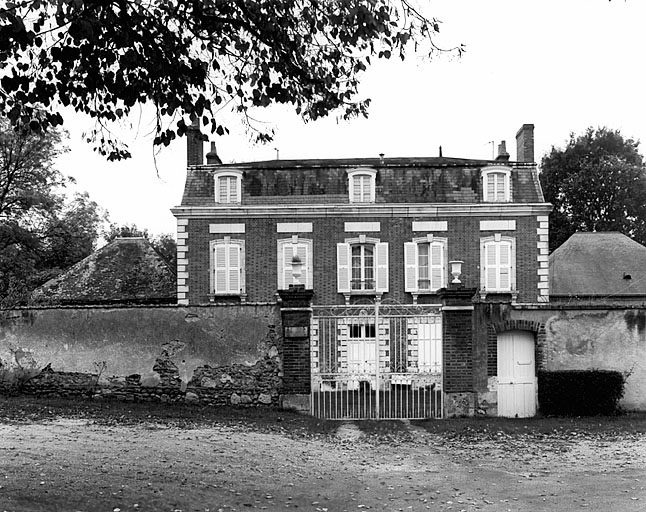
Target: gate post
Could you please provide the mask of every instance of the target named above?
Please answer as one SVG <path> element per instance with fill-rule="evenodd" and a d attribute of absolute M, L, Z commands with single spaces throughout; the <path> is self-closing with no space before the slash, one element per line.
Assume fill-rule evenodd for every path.
<path fill-rule="evenodd" d="M 306 290 L 303 285 L 290 285 L 289 290 L 282 290 L 278 292 L 281 299 L 280 307 L 283 330 L 283 394 L 281 398 L 282 408 L 294 409 L 305 412 L 309 412 L 310 406 L 311 378 L 310 345 L 310 330 L 312 310 L 311 301 L 313 294 L 313 290 Z"/>
<path fill-rule="evenodd" d="M 469 416 L 474 415 L 475 403 L 473 384 L 473 325 L 472 320 L 474 308 L 472 299 L 477 289 L 464 288 L 459 286 L 452 286 L 447 289 L 439 290 L 438 295 L 443 305 L 442 309 L 443 367 L 444 417 L 460 416 L 464 415 Z"/>

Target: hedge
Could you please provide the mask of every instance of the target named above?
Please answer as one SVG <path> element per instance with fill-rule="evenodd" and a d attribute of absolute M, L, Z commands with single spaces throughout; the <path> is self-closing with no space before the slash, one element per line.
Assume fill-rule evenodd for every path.
<path fill-rule="evenodd" d="M 538 393 L 539 409 L 545 416 L 577 416 L 614 415 L 620 412 L 619 401 L 624 393 L 625 376 L 621 372 L 606 370 L 570 370 L 566 371 L 542 371 L 538 373 Z"/>

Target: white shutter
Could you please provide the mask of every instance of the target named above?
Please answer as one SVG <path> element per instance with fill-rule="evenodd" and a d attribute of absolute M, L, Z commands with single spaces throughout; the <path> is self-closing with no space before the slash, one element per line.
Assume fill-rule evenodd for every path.
<path fill-rule="evenodd" d="M 304 281 L 306 289 L 311 290 L 313 289 L 313 241 L 309 240 L 304 243 L 304 247 L 306 252 L 305 260 L 304 258 L 303 261 L 305 265 L 304 272 Z"/>
<path fill-rule="evenodd" d="M 285 242 L 280 240 L 277 243 L 277 289 L 280 290 L 286 289 L 287 287 L 285 280 L 285 270 L 286 260 L 284 252 L 285 250 Z"/>
<path fill-rule="evenodd" d="M 227 254 L 226 245 L 222 244 L 215 245 L 214 254 L 214 293 L 225 293 L 227 290 Z"/>
<path fill-rule="evenodd" d="M 405 292 L 416 292 L 418 289 L 418 275 L 417 252 L 417 244 L 412 242 L 405 242 L 404 247 L 405 281 Z"/>
<path fill-rule="evenodd" d="M 435 242 L 430 245 L 429 263 L 430 271 L 430 290 L 437 290 L 443 286 L 444 267 L 443 246 L 440 242 Z"/>
<path fill-rule="evenodd" d="M 498 274 L 497 257 L 497 245 L 493 242 L 485 243 L 485 290 L 497 290 L 498 286 L 497 278 Z"/>
<path fill-rule="evenodd" d="M 228 273 L 229 279 L 227 292 L 231 293 L 240 293 L 241 289 L 241 247 L 236 244 L 230 244 L 228 247 Z"/>
<path fill-rule="evenodd" d="M 308 286 L 308 276 L 309 272 L 308 255 L 308 248 L 306 243 L 301 242 L 296 246 L 291 247 L 296 250 L 296 253 L 300 259 L 302 263 L 302 267 L 300 279 L 301 284 L 304 284 L 306 289 L 311 289 L 311 286 Z M 293 275 L 292 277 L 292 283 L 293 281 Z"/>
<path fill-rule="evenodd" d="M 337 243 L 337 288 L 339 293 L 345 293 L 350 292 L 350 244 L 344 243 Z"/>
<path fill-rule="evenodd" d="M 388 243 L 381 242 L 375 244 L 376 260 L 375 270 L 376 272 L 376 292 L 388 292 L 388 282 L 389 278 L 388 271 Z"/>
<path fill-rule="evenodd" d="M 508 242 L 501 242 L 498 244 L 499 252 L 499 289 L 503 291 L 511 290 L 511 244 Z"/>

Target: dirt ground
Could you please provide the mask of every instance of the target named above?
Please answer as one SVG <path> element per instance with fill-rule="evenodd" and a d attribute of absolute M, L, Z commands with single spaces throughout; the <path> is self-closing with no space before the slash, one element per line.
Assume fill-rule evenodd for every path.
<path fill-rule="evenodd" d="M 581 509 L 605 511 L 646 511 L 646 416 L 631 416 L 618 418 L 506 420 L 467 419 L 418 422 L 328 422 L 279 411 L 237 410 L 71 402 L 56 402 L 19 398 L 0 398 L 0 511 L 83 511 L 87 512 L 158 511 L 241 511 L 252 510 L 355 511 L 364 510 L 407 511 L 570 511 Z"/>

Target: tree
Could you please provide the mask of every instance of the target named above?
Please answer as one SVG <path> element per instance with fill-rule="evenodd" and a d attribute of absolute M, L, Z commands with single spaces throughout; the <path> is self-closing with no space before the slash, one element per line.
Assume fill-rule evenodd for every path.
<path fill-rule="evenodd" d="M 54 166 L 54 160 L 65 148 L 63 144 L 64 132 L 53 130 L 36 133 L 32 131 L 12 128 L 6 119 L 0 119 L 0 305 L 9 306 L 24 302 L 34 288 L 90 254 L 93 250 L 106 214 L 86 193 L 76 195 L 69 201 L 60 191 L 70 180 L 62 175 Z"/>
<path fill-rule="evenodd" d="M 619 231 L 641 243 L 646 243 L 646 169 L 642 156 L 638 151 L 639 141 L 624 138 L 619 131 L 605 128 L 589 128 L 577 138 L 573 133 L 564 149 L 552 147 L 551 152 L 542 158 L 540 180 L 546 200 L 554 205 L 554 210 L 550 217 L 550 250 L 557 249 L 574 231 Z"/>
<path fill-rule="evenodd" d="M 305 121 L 314 120 L 339 108 L 345 118 L 367 114 L 369 99 L 356 100 L 359 78 L 374 58 L 389 58 L 395 54 L 403 59 L 410 44 L 425 44 L 429 54 L 439 50 L 433 41 L 439 30 L 439 22 L 422 14 L 406 0 L 169 0 L 157 1 L 135 0 L 25 0 L 8 3 L 0 13 L 0 56 L 2 63 L 0 109 L 14 122 L 40 129 L 63 124 L 60 105 L 69 106 L 96 119 L 97 126 L 88 138 L 107 159 L 129 158 L 129 150 L 106 130 L 106 123 L 124 119 L 137 104 L 151 102 L 156 110 L 155 144 L 167 144 L 177 136 L 184 135 L 192 119 L 200 119 L 213 133 L 224 134 L 228 128 L 215 119 L 222 108 L 230 107 L 251 123 L 250 109 L 275 103 L 292 104 Z M 271 140 L 271 133 L 258 131 L 259 140 Z M 460 46 L 452 49 L 460 54 L 464 48 Z"/>

